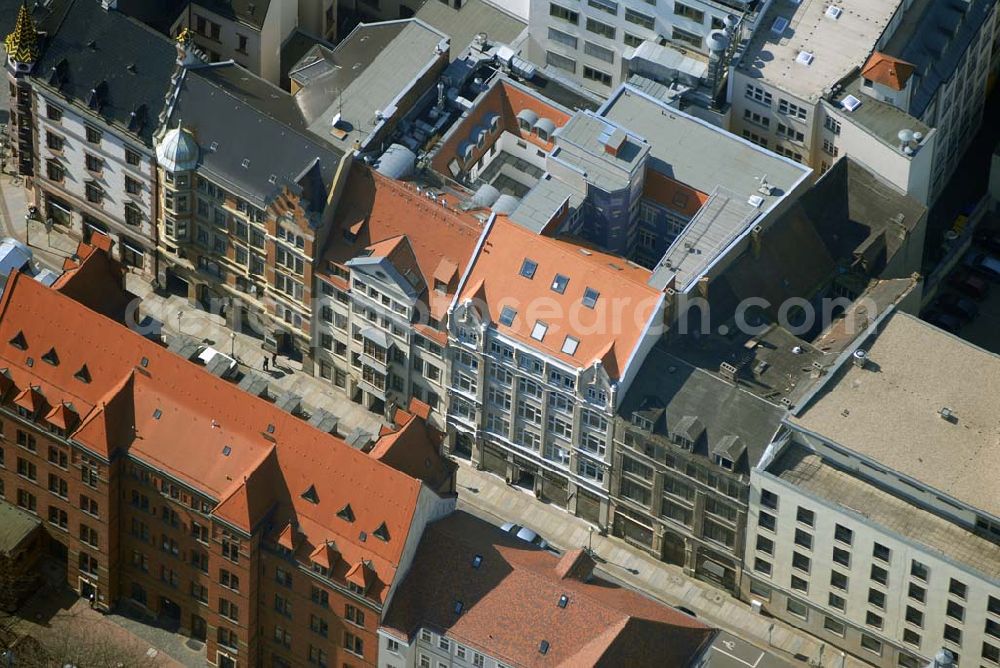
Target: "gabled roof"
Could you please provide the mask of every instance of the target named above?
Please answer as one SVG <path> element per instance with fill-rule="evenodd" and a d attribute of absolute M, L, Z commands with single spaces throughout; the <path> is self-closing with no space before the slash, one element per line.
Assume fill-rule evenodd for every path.
<path fill-rule="evenodd" d="M 536 548 L 469 514 L 458 512 L 427 526 L 410 571 L 394 597 L 383 623 L 386 631 L 408 641 L 423 627 L 432 628 L 455 641 L 513 665 L 593 666 L 688 666 L 704 653 L 715 632 L 694 618 L 590 574 L 587 568 L 578 573 L 564 563 L 578 563 L 574 554 L 561 558 Z M 538 652 L 543 641 L 548 643 L 544 657 Z"/>
<path fill-rule="evenodd" d="M 569 239 L 558 239 L 535 234 L 511 222 L 505 216 L 497 216 L 472 267 L 459 300 L 482 300 L 497 331 L 576 368 L 587 367 L 601 360 L 612 379 L 621 377 L 641 340 L 644 329 L 661 303 L 662 293 L 646 285 L 651 272 L 622 258 L 604 253 Z M 509 326 L 500 322 L 505 306 L 517 312 Z M 535 265 L 530 279 L 521 273 L 527 263 Z M 539 341 L 537 323 L 545 323 L 544 335 Z M 587 304 L 587 296 L 595 293 L 592 309 Z M 565 278 L 561 293 L 553 288 Z M 578 342 L 574 347 L 566 338 L 571 337 Z"/>
<path fill-rule="evenodd" d="M 128 292 L 125 286 L 125 267 L 111 255 L 112 242 L 109 237 L 102 234 L 93 234 L 91 245 L 80 243 L 77 248 L 75 257 L 66 259 L 62 275 L 53 283 L 52 287 L 95 311 L 120 322 L 124 322 L 129 304 L 137 297 Z"/>
<path fill-rule="evenodd" d="M 864 78 L 898 91 L 902 91 L 906 86 L 910 77 L 915 72 L 915 67 L 910 63 L 877 51 L 870 56 L 860 72 Z"/>
<path fill-rule="evenodd" d="M 387 465 L 261 399 L 249 395 L 136 332 L 21 274 L 13 275 L 0 298 L 0 362 L 26 404 L 70 402 L 84 418 L 72 438 L 108 459 L 119 448 L 219 502 L 214 514 L 234 527 L 250 533 L 268 517 L 281 529 L 292 520 L 298 523 L 307 556 L 320 541 L 335 540 L 344 558 L 353 564 L 366 560 L 375 579 L 371 596 L 384 596 L 403 555 L 422 488 L 421 481 Z M 38 361 L 28 367 L 26 357 L 39 355 L 58 343 L 61 363 L 57 366 Z M 373 532 L 385 523 L 389 541 L 363 537 L 361 531 Z M 9 343 L 15 332 L 23 332 L 27 351 Z M 89 384 L 74 377 L 84 363 L 91 372 Z M 302 491 L 314 485 L 318 504 L 301 497 Z M 349 504 L 355 521 L 339 518 L 336 512 Z"/>
<path fill-rule="evenodd" d="M 372 254 L 388 256 L 401 274 L 412 265 L 411 254 L 423 285 L 424 297 L 434 318 L 441 318 L 449 306 L 458 282 L 456 277 L 444 294 L 434 291 L 435 275 L 441 274 L 443 265 L 459 277 L 468 264 L 481 231 L 480 223 L 472 216 L 445 206 L 419 193 L 411 186 L 386 177 L 357 161 L 352 165 L 336 215 L 324 256 L 325 263 L 319 269 L 321 274 L 330 272 L 330 262 L 342 265 L 372 249 Z M 409 251 L 401 245 L 403 236 Z"/>
<path fill-rule="evenodd" d="M 171 39 L 115 10 L 103 10 L 101 1 L 69 0 L 61 21 L 46 37 L 40 57 L 34 70 L 34 76 L 42 84 L 57 89 L 62 95 L 90 109 L 107 121 L 132 132 L 145 144 L 150 145 L 177 56 Z"/>

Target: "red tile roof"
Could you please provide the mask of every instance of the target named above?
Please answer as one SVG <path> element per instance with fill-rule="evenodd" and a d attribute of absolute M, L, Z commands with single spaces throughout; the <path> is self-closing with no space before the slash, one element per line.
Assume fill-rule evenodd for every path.
<path fill-rule="evenodd" d="M 880 52 L 874 52 L 863 67 L 861 73 L 864 78 L 886 86 L 897 91 L 903 91 L 910 77 L 915 72 L 915 65 Z"/>
<path fill-rule="evenodd" d="M 641 340 L 643 332 L 662 300 L 663 294 L 646 284 L 651 272 L 622 258 L 604 253 L 576 241 L 539 236 L 511 222 L 505 216 L 498 216 L 487 234 L 481 251 L 474 263 L 460 298 L 483 302 L 489 310 L 490 318 L 499 331 L 577 368 L 587 367 L 600 359 L 612 380 L 620 376 Z M 518 312 L 510 327 L 499 322 L 504 305 L 514 308 Z M 538 264 L 533 277 L 525 278 L 519 273 L 526 258 Z M 600 293 L 592 310 L 582 304 L 587 287 Z M 541 342 L 531 336 L 535 322 L 547 323 L 547 330 Z M 580 341 L 574 353 L 562 352 L 567 335 Z M 562 293 L 552 289 L 557 274 L 569 280 Z"/>
<path fill-rule="evenodd" d="M 414 187 L 383 176 L 361 163 L 352 165 L 323 259 L 344 266 L 348 260 L 368 254 L 400 262 L 399 269 L 401 273 L 415 264 L 423 281 L 422 298 L 429 305 L 432 317 L 440 319 L 446 312 L 458 283 L 458 278 L 469 261 L 482 229 L 478 220 L 471 215 L 443 206 L 417 192 Z M 453 274 L 455 277 L 444 294 L 434 291 L 434 277 L 443 273 Z M 322 277 L 332 280 L 328 267 L 322 265 L 319 272 Z M 349 239 L 344 235 L 351 232 L 357 238 Z"/>
<path fill-rule="evenodd" d="M 64 272 L 53 284 L 53 288 L 86 305 L 91 309 L 113 319 L 123 322 L 129 310 L 129 305 L 139 298 L 125 290 L 125 268 L 119 261 L 113 258 L 110 252 L 113 242 L 107 237 L 101 234 L 95 234 L 92 239 L 101 246 L 96 246 L 80 243 L 77 248 L 75 258 L 67 258 L 64 262 Z M 133 319 L 138 314 L 138 309 L 134 309 L 131 315 Z"/>
<path fill-rule="evenodd" d="M 647 169 L 643 189 L 643 197 L 682 214 L 688 217 L 693 217 L 709 198 L 707 194 L 699 191 L 654 170 Z"/>
<path fill-rule="evenodd" d="M 421 627 L 432 628 L 469 647 L 514 665 L 587 666 L 660 666 L 685 667 L 701 655 L 714 636 L 714 631 L 694 618 L 600 578 L 580 579 L 567 575 L 559 557 L 521 541 L 468 514 L 458 512 L 427 527 L 412 566 L 386 613 L 384 629 L 409 642 Z M 539 650 L 542 640 L 549 646 L 544 656 Z M 561 595 L 567 597 L 565 608 L 559 605 Z M 478 567 L 472 562 L 476 556 L 482 557 Z"/>
<path fill-rule="evenodd" d="M 488 151 L 494 140 L 485 141 L 482 147 L 476 145 L 468 161 L 459 155 L 460 148 L 472 139 L 473 132 L 486 126 L 492 116 L 497 115 L 499 129 L 505 131 L 546 151 L 551 150 L 553 142 L 541 140 L 536 133 L 521 131 L 516 115 L 523 110 L 530 110 L 538 116 L 550 119 L 558 129 L 570 119 L 570 113 L 528 90 L 508 80 L 498 79 L 489 91 L 479 99 L 476 105 L 461 122 L 454 125 L 449 137 L 441 144 L 431 164 L 433 169 L 444 176 L 453 177 L 447 165 L 456 157 L 463 166 L 462 171 L 467 171 Z"/>
<path fill-rule="evenodd" d="M 0 367 L 5 366 L 13 388 L 30 405 L 42 399 L 53 405 L 68 401 L 83 419 L 72 438 L 109 459 L 114 450 L 127 449 L 130 456 L 154 466 L 219 501 L 214 514 L 238 528 L 251 532 L 271 510 L 278 529 L 293 519 L 299 523 L 306 558 L 320 542 L 335 541 L 350 566 L 367 560 L 382 585 L 392 582 L 412 525 L 422 487 L 420 480 L 395 469 L 261 399 L 249 395 L 124 326 L 31 279 L 13 275 L 0 298 Z M 371 534 L 385 523 L 390 540 L 362 539 L 362 533 Z M 60 362 L 55 366 L 36 358 L 56 346 Z M 352 522 L 339 518 L 336 513 L 349 503 L 353 511 Z M 9 342 L 19 331 L 28 345 L 25 351 Z M 74 376 L 84 364 L 89 370 L 89 383 Z M 316 503 L 301 496 L 311 485 L 316 490 Z M 384 585 L 373 586 L 375 595 L 385 595 Z"/>

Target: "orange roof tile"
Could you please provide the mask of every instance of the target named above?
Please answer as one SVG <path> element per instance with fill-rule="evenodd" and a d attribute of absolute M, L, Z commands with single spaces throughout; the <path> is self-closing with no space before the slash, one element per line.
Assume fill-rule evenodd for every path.
<path fill-rule="evenodd" d="M 45 421 L 59 428 L 67 431 L 73 429 L 79 421 L 79 417 L 76 412 L 63 402 L 61 402 L 51 409 L 45 417 Z"/>
<path fill-rule="evenodd" d="M 564 126 L 572 114 L 566 110 L 508 80 L 498 78 L 496 82 L 479 100 L 476 105 L 461 122 L 454 125 L 447 138 L 441 145 L 431 163 L 432 169 L 447 177 L 452 177 L 448 164 L 457 157 L 465 167 L 464 171 L 477 162 L 489 149 L 493 141 L 484 142 L 483 147 L 475 146 L 468 161 L 458 154 L 462 146 L 470 142 L 473 132 L 484 127 L 492 116 L 499 116 L 499 128 L 547 151 L 552 149 L 553 143 L 539 138 L 536 133 L 521 131 L 516 115 L 523 110 L 530 110 L 538 116 L 550 119 L 557 128 Z"/>
<path fill-rule="evenodd" d="M 700 621 L 633 591 L 582 572 L 580 577 L 566 573 L 565 560 L 530 545 L 469 514 L 458 512 L 427 526 L 410 570 L 394 597 L 383 622 L 383 629 L 408 641 L 424 626 L 449 635 L 454 640 L 512 665 L 671 667 L 687 666 L 703 655 L 715 632 Z M 545 655 L 538 651 L 543 640 L 548 644 Z"/>
<path fill-rule="evenodd" d="M 76 258 L 67 258 L 64 262 L 64 272 L 53 284 L 53 288 L 96 311 L 120 322 L 124 322 L 130 304 L 139 298 L 125 290 L 125 267 L 110 254 L 111 242 L 106 236 L 94 235 L 95 240 L 107 240 L 100 248 L 80 243 L 76 252 Z M 138 309 L 134 309 L 133 318 L 138 315 Z"/>
<path fill-rule="evenodd" d="M 320 566 L 329 570 L 336 564 L 340 557 L 335 543 L 325 541 L 316 545 L 315 549 L 310 554 L 310 560 Z"/>
<path fill-rule="evenodd" d="M 310 551 L 320 541 L 335 540 L 344 557 L 354 564 L 367 559 L 372 565 L 373 595 L 384 596 L 395 576 L 414 517 L 422 486 L 419 480 L 353 448 L 262 399 L 253 397 L 129 329 L 40 283 L 17 273 L 8 280 L 0 300 L 0 365 L 6 366 L 11 385 L 30 406 L 41 400 L 72 403 L 83 419 L 73 435 L 75 440 L 108 458 L 115 449 L 126 448 L 131 457 L 144 461 L 219 501 L 214 511 L 219 518 L 244 531 L 251 531 L 270 513 L 277 527 L 295 519 Z M 38 361 L 28 367 L 25 359 L 38 356 L 58 345 L 60 364 L 54 365 Z M 362 539 L 361 532 L 374 533 L 384 523 L 390 540 Z M 352 522 L 336 516 L 347 503 L 353 508 Z M 315 487 L 317 503 L 301 497 L 310 485 Z M 10 342 L 20 332 L 27 350 Z M 77 377 L 84 364 L 89 371 L 86 382 Z"/>
<path fill-rule="evenodd" d="M 687 217 L 693 217 L 709 198 L 707 194 L 697 190 L 654 170 L 650 169 L 646 171 L 643 189 L 643 197 L 676 211 Z"/>
<path fill-rule="evenodd" d="M 444 435 L 426 424 L 425 419 L 406 414 L 411 418 L 402 423 L 396 430 L 381 436 L 369 453 L 373 457 L 424 482 L 432 489 L 439 492 L 448 492 L 457 466 L 446 458 L 437 456 L 439 444 L 443 441 Z"/>
<path fill-rule="evenodd" d="M 915 66 L 910 63 L 876 51 L 869 58 L 863 67 L 861 73 L 864 78 L 886 86 L 897 91 L 903 91 L 910 77 L 915 72 Z"/>
<path fill-rule="evenodd" d="M 511 222 L 505 216 L 498 216 L 487 234 L 481 252 L 475 260 L 461 295 L 460 300 L 482 301 L 498 331 L 577 368 L 589 367 L 594 361 L 601 360 L 613 380 L 623 373 L 647 326 L 662 303 L 663 294 L 646 284 L 651 272 L 621 258 L 591 249 L 576 241 L 539 236 Z M 500 317 L 505 305 L 517 312 L 510 326 L 501 324 Z M 520 273 L 526 258 L 537 265 L 532 279 Z M 599 293 L 592 309 L 584 305 L 584 295 L 589 288 Z M 541 341 L 531 335 L 538 322 L 546 323 L 547 328 Z M 567 280 L 561 293 L 554 289 L 557 275 Z M 569 352 L 567 336 L 578 340 L 575 351 Z"/>
<path fill-rule="evenodd" d="M 455 267 L 459 274 L 468 263 L 482 229 L 478 220 L 472 215 L 444 207 L 420 194 L 411 186 L 383 176 L 361 163 L 355 163 L 346 183 L 343 197 L 339 205 L 324 257 L 326 261 L 341 265 L 371 249 L 374 256 L 383 257 L 400 251 L 399 242 L 384 243 L 404 237 L 423 281 L 423 300 L 427 302 L 433 317 L 440 319 L 447 310 L 457 285 L 456 279 L 443 294 L 433 290 L 434 278 L 441 271 L 440 266 Z M 331 278 L 326 266 L 319 268 L 323 278 Z M 405 256 L 395 257 L 405 264 L 409 263 Z M 409 266 L 402 266 L 401 273 Z"/>
<path fill-rule="evenodd" d="M 48 407 L 48 403 L 45 397 L 41 394 L 39 386 L 30 386 L 23 389 L 13 401 L 16 405 L 34 414 Z"/>

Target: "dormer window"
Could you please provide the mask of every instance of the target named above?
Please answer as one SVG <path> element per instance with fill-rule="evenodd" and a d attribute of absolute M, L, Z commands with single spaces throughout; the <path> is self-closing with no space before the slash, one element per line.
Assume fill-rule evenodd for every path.
<path fill-rule="evenodd" d="M 22 331 L 18 331 L 16 335 L 11 339 L 9 341 L 10 345 L 21 350 L 27 350 L 27 343 Z"/>
<path fill-rule="evenodd" d="M 607 393 L 606 391 L 595 387 L 587 387 L 587 399 L 592 403 L 602 405 L 606 405 L 608 400 Z"/>
<path fill-rule="evenodd" d="M 341 510 L 337 512 L 337 516 L 342 519 L 349 522 L 353 522 L 355 518 L 353 511 L 350 504 L 346 504 Z"/>
<path fill-rule="evenodd" d="M 633 425 L 648 432 L 651 432 L 653 428 L 653 422 L 637 413 L 633 413 L 631 420 Z"/>
<path fill-rule="evenodd" d="M 54 347 L 53 347 L 41 356 L 41 359 L 51 365 L 56 366 L 59 364 L 59 359 Z"/>
<path fill-rule="evenodd" d="M 720 455 L 716 455 L 715 459 L 715 463 L 719 466 L 729 471 L 732 471 L 734 467 L 734 462 L 731 460 Z"/>
<path fill-rule="evenodd" d="M 359 595 L 364 595 L 365 591 L 364 587 L 352 581 L 348 581 L 348 589 L 352 592 Z"/>

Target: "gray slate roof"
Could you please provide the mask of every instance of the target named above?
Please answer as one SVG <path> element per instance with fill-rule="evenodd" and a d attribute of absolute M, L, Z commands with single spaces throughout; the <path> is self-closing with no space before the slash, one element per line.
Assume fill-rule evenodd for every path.
<path fill-rule="evenodd" d="M 203 7 L 221 16 L 234 20 L 240 21 L 258 29 L 262 27 L 268 12 L 270 0 L 195 0 L 192 4 Z"/>
<path fill-rule="evenodd" d="M 700 422 L 707 436 L 707 455 L 720 447 L 728 448 L 736 435 L 747 450 L 749 467 L 755 465 L 777 429 L 784 414 L 783 408 L 760 398 L 741 388 L 687 362 L 658 346 L 649 353 L 619 408 L 619 414 L 626 420 L 630 420 L 633 411 L 656 403 L 666 408 L 666 434 L 689 431 L 695 434 L 701 432 L 696 423 Z"/>
<path fill-rule="evenodd" d="M 34 70 L 35 77 L 43 84 L 58 89 L 59 93 L 87 107 L 92 91 L 97 91 L 102 102 L 95 110 L 105 121 L 130 130 L 145 144 L 150 144 L 170 81 L 176 58 L 175 46 L 168 38 L 139 22 L 113 10 L 104 10 L 98 0 L 68 0 L 63 13 L 57 12 L 44 24 L 51 32 L 43 44 L 43 53 Z M 130 123 L 133 111 L 137 113 L 137 122 Z"/>
<path fill-rule="evenodd" d="M 325 204 L 326 189 L 331 183 L 342 153 L 308 135 L 291 95 L 233 64 L 217 64 L 188 70 L 181 84 L 181 90 L 169 120 L 169 127 L 176 127 L 179 118 L 185 127 L 193 132 L 201 150 L 201 169 L 258 206 L 263 206 L 274 198 L 286 184 L 296 191 L 299 187 L 316 212 Z"/>

